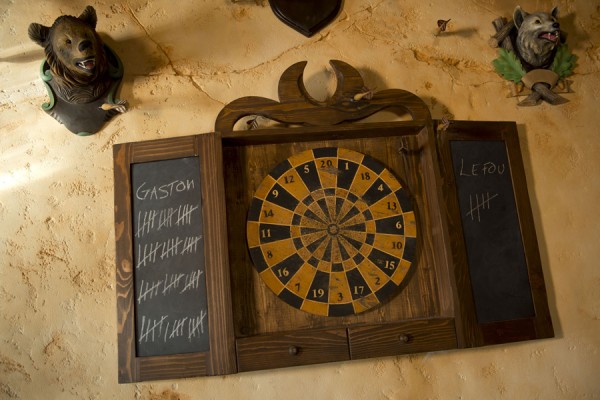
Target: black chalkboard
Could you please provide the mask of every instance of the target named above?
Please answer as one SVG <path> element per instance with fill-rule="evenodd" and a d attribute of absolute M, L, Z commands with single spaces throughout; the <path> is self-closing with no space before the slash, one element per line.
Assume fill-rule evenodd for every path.
<path fill-rule="evenodd" d="M 485 323 L 529 318 L 535 315 L 523 243 L 516 206 L 511 172 L 505 142 L 501 140 L 450 140 L 450 146 L 454 175 L 457 189 L 464 239 L 466 246 L 468 263 L 478 323 Z"/>
<path fill-rule="evenodd" d="M 134 266 L 136 338 L 137 353 L 139 357 L 209 351 L 209 343 L 206 286 L 204 259 L 204 248 L 199 159 L 195 157 L 182 158 L 133 164 L 131 168 L 133 231 L 133 256 Z"/>

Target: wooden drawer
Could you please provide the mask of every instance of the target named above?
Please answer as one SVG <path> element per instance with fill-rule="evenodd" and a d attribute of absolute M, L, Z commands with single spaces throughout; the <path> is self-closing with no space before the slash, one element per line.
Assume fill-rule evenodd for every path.
<path fill-rule="evenodd" d="M 359 359 L 375 357 L 453 349 L 457 348 L 457 342 L 454 319 L 428 319 L 388 325 L 374 325 L 362 327 L 350 328 L 348 330 L 350 353 L 352 359 Z"/>
<path fill-rule="evenodd" d="M 236 341 L 237 349 L 238 372 L 247 371 L 305 365 L 346 360 L 350 359 L 348 348 L 346 329 L 336 329 L 334 330 L 312 330 L 295 332 L 283 334 L 271 334 L 239 339 Z"/>

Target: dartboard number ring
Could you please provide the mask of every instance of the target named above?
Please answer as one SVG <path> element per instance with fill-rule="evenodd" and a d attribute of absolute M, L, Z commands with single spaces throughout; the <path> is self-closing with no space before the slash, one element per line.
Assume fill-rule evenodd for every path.
<path fill-rule="evenodd" d="M 264 179 L 256 190 L 248 213 L 247 226 L 247 239 L 250 256 L 261 278 L 270 290 L 291 306 L 310 313 L 327 316 L 341 316 L 360 313 L 378 305 L 397 292 L 415 258 L 417 233 L 415 216 L 408 193 L 395 176 L 383 165 L 367 155 L 343 148 L 332 147 L 308 150 L 292 156 L 275 167 Z"/>

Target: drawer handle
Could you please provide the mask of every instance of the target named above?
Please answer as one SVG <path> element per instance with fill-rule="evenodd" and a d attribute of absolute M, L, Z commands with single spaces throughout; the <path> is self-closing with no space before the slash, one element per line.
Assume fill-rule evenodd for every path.
<path fill-rule="evenodd" d="M 300 354 L 299 353 L 299 347 L 291 345 L 288 349 L 288 351 L 289 355 L 293 355 L 292 356 Z"/>
<path fill-rule="evenodd" d="M 409 342 L 410 341 L 410 337 L 409 336 L 405 334 L 401 334 L 398 338 L 398 339 L 400 342 L 405 344 Z"/>

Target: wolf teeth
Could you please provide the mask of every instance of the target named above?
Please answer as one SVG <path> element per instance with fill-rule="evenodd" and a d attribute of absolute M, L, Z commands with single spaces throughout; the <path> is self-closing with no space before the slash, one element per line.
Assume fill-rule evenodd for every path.
<path fill-rule="evenodd" d="M 555 32 L 544 32 L 538 36 L 541 38 L 543 38 L 551 41 L 555 41 L 558 40 L 559 36 L 559 32 L 557 31 L 553 31 Z"/>
<path fill-rule="evenodd" d="M 95 67 L 95 63 L 94 59 L 88 59 L 86 60 L 80 61 L 76 63 L 77 66 L 84 69 L 91 69 Z"/>

